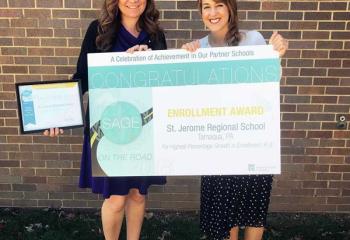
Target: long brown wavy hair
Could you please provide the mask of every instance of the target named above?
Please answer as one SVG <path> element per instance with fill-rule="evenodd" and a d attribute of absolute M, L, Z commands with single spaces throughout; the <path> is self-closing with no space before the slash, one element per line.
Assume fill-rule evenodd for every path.
<path fill-rule="evenodd" d="M 213 0 L 218 3 L 219 2 L 224 4 L 228 7 L 229 13 L 228 27 L 228 31 L 226 34 L 225 39 L 228 45 L 231 46 L 237 46 L 239 42 L 241 39 L 241 35 L 239 31 L 238 22 L 238 9 L 236 0 Z M 202 12 L 202 0 L 198 0 L 198 7 L 201 14 Z"/>
<path fill-rule="evenodd" d="M 105 0 L 100 14 L 99 21 L 98 35 L 96 39 L 96 45 L 98 49 L 102 51 L 106 51 L 111 48 L 116 37 L 118 31 L 121 25 L 121 14 L 119 10 L 118 5 L 119 0 Z M 158 32 L 161 30 L 159 26 L 159 12 L 155 6 L 154 0 L 147 0 L 147 2 L 145 10 L 139 19 L 137 28 L 146 31 L 150 36 L 151 40 L 155 40 L 158 36 Z"/>

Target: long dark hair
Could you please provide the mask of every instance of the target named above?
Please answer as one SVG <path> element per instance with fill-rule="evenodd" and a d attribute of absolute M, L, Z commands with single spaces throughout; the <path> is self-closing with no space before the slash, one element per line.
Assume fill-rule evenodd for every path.
<path fill-rule="evenodd" d="M 96 39 L 96 45 L 98 49 L 102 51 L 106 51 L 111 48 L 114 41 L 117 33 L 121 25 L 121 15 L 118 8 L 118 4 L 119 0 L 105 0 L 103 5 L 99 19 L 98 35 Z M 147 0 L 147 4 L 145 10 L 139 19 L 137 27 L 147 32 L 150 36 L 151 40 L 155 40 L 158 36 L 158 32 L 161 30 L 159 26 L 159 12 L 155 6 L 154 0 Z"/>
<path fill-rule="evenodd" d="M 236 0 L 214 0 L 215 2 L 219 2 L 224 4 L 228 7 L 229 13 L 228 28 L 228 32 L 227 32 L 225 37 L 226 43 L 230 46 L 237 46 L 239 42 L 241 39 L 241 35 L 239 32 L 238 21 L 238 9 Z M 198 0 L 198 4 L 199 10 L 202 14 L 202 0 Z"/>

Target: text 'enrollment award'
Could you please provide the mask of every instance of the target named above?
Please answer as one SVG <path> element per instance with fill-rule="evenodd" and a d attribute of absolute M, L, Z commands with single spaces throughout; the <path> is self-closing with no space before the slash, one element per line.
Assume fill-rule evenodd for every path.
<path fill-rule="evenodd" d="M 248 46 L 246 47 L 232 47 L 200 49 L 193 53 L 182 50 L 171 50 L 128 53 L 104 53 L 88 55 L 90 120 L 90 136 L 93 172 L 94 176 L 147 176 L 194 175 L 280 174 L 280 98 L 279 83 L 281 75 L 280 61 L 277 52 L 273 51 L 272 46 Z"/>

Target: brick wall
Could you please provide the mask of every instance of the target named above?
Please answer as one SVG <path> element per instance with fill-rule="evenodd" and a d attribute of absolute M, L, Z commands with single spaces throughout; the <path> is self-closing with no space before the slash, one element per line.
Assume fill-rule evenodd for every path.
<path fill-rule="evenodd" d="M 349 0 L 325 1 L 280 1 L 243 1 L 239 3 L 240 10 L 241 28 L 250 29 L 259 29 L 268 40 L 273 29 L 278 29 L 290 42 L 290 49 L 283 60 L 283 76 L 281 84 L 282 154 L 282 175 L 275 177 L 271 208 L 272 211 L 313 211 L 350 212 L 350 127 L 341 131 L 335 128 L 337 118 L 344 114 L 350 120 L 350 4 Z M 74 71 L 81 42 L 88 23 L 96 17 L 102 0 L 0 0 L 0 206 L 39 207 L 100 207 L 101 197 L 77 188 L 82 138 L 82 129 L 68 131 L 60 138 L 47 138 L 40 135 L 19 135 L 14 83 L 37 80 L 67 79 Z M 205 33 L 194 1 L 180 0 L 157 1 L 170 48 L 179 47 L 190 39 L 202 37 Z M 149 208 L 164 209 L 199 209 L 199 177 L 168 178 L 168 185 L 152 187 L 149 197 Z"/>

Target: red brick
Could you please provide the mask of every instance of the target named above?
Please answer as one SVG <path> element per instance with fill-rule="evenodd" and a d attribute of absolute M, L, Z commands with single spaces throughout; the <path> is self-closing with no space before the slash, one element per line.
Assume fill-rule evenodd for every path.
<path fill-rule="evenodd" d="M 344 157 L 334 156 L 320 156 L 319 159 L 319 163 L 322 164 L 343 164 L 344 162 Z"/>
<path fill-rule="evenodd" d="M 340 196 L 340 190 L 338 189 L 316 189 L 316 195 L 319 196 Z"/>
<path fill-rule="evenodd" d="M 350 200 L 350 197 L 329 197 L 327 201 L 327 203 L 332 204 L 349 204 Z"/>
<path fill-rule="evenodd" d="M 35 1 L 33 0 L 11 0 L 9 3 L 9 7 L 14 8 L 18 8 L 16 7 L 23 8 L 34 8 L 35 6 Z"/>
<path fill-rule="evenodd" d="M 317 41 L 317 46 L 316 44 L 317 49 L 342 49 L 343 47 L 343 42 L 341 41 Z"/>
<path fill-rule="evenodd" d="M 34 56 L 50 56 L 54 54 L 54 50 L 51 48 L 29 48 L 28 50 L 28 54 Z"/>
<path fill-rule="evenodd" d="M 341 67 L 341 60 L 316 60 L 315 63 L 315 67 L 333 68 L 337 68 Z"/>
<path fill-rule="evenodd" d="M 265 29 L 273 29 L 273 30 L 288 29 L 289 27 L 289 22 L 287 21 L 263 21 L 262 24 L 262 28 Z"/>
<path fill-rule="evenodd" d="M 346 32 L 332 32 L 331 34 L 331 38 L 334 39 L 342 39 L 346 40 L 350 39 L 350 32 L 348 31 L 344 31 Z"/>
<path fill-rule="evenodd" d="M 192 9 L 196 10 L 198 7 L 198 5 L 196 1 L 176 1 L 177 10 L 178 9 L 184 9 L 189 10 L 187 9 Z M 163 9 L 175 9 L 175 4 L 172 4 L 168 3 L 168 5 L 163 7 L 158 5 L 158 3 L 157 2 L 157 6 L 162 8 Z M 168 2 L 163 2 L 163 4 L 165 4 Z"/>
<path fill-rule="evenodd" d="M 297 92 L 297 87 L 284 87 L 282 86 L 280 90 L 280 93 L 283 94 L 296 94 Z"/>
<path fill-rule="evenodd" d="M 13 185 L 13 190 L 16 191 L 36 191 L 36 186 L 33 184 L 13 184 L 12 187 Z"/>
<path fill-rule="evenodd" d="M 332 153 L 332 155 L 350 155 L 350 149 L 348 148 L 333 148 Z M 342 171 L 345 172 L 350 170 L 346 170 L 346 168 L 343 168 Z"/>
<path fill-rule="evenodd" d="M 75 29 L 54 29 L 54 37 L 65 37 L 69 38 L 74 37 L 81 37 L 80 31 L 78 31 Z"/>
<path fill-rule="evenodd" d="M 307 148 L 306 150 L 306 154 L 311 155 L 330 155 L 331 153 L 331 148 Z"/>
<path fill-rule="evenodd" d="M 312 103 L 336 103 L 337 101 L 337 97 L 335 96 L 312 96 Z M 327 90 L 325 91 L 328 91 L 328 87 Z"/>
<path fill-rule="evenodd" d="M 317 87 L 313 86 L 315 87 L 304 86 L 300 86 L 298 90 L 298 94 L 316 95 L 323 95 L 325 92 L 325 88 L 323 87 Z"/>
<path fill-rule="evenodd" d="M 41 28 L 43 29 L 27 29 L 27 35 L 30 37 L 53 37 L 53 30 L 51 29 L 47 29 Z"/>
<path fill-rule="evenodd" d="M 261 2 L 259 1 L 250 1 L 252 2 L 239 1 L 238 4 L 238 9 L 243 10 L 259 10 L 261 5 Z"/>
<path fill-rule="evenodd" d="M 77 10 L 52 10 L 52 14 L 53 18 L 79 18 L 79 11 Z"/>
<path fill-rule="evenodd" d="M 314 61 L 310 59 L 311 60 L 301 59 L 289 59 L 287 62 L 287 66 L 290 67 L 313 67 Z"/>
<path fill-rule="evenodd" d="M 19 160 L 24 161 L 29 160 L 33 160 L 33 153 L 29 152 L 10 152 L 9 154 L 9 158 L 15 160 Z"/>
<path fill-rule="evenodd" d="M 336 113 L 343 112 L 348 113 L 349 111 L 349 106 L 347 105 L 326 105 L 324 109 L 324 112 L 331 112 Z"/>
<path fill-rule="evenodd" d="M 55 67 L 53 66 L 29 66 L 29 73 L 32 74 L 55 74 Z"/>
<path fill-rule="evenodd" d="M 321 2 L 319 8 L 321 10 L 338 10 L 336 11 L 342 10 L 346 10 L 347 8 L 347 3 L 345 2 Z"/>
<path fill-rule="evenodd" d="M 91 1 L 79 0 L 64 0 L 65 7 L 68 8 L 91 8 Z"/>
<path fill-rule="evenodd" d="M 281 134 L 282 137 L 285 138 L 301 138 L 306 137 L 306 131 L 282 131 Z"/>
<path fill-rule="evenodd" d="M 0 0 L 0 7 L 8 7 L 8 3 L 7 0 Z"/>
<path fill-rule="evenodd" d="M 282 147 L 281 150 L 281 154 L 284 155 L 301 155 L 305 154 L 305 152 L 304 148 L 298 147 Z"/>
<path fill-rule="evenodd" d="M 350 93 L 350 87 L 346 88 L 347 87 L 329 87 L 326 89 L 326 93 L 328 94 L 343 95 L 349 95 Z"/>
<path fill-rule="evenodd" d="M 326 139 L 320 139 L 320 141 L 319 145 L 322 147 L 345 147 L 345 141 L 343 140 Z"/>
<path fill-rule="evenodd" d="M 85 18 L 91 20 L 89 19 L 93 19 L 98 18 L 99 14 L 99 11 L 97 10 L 80 10 L 80 16 L 83 20 Z"/>
<path fill-rule="evenodd" d="M 319 30 L 345 30 L 346 26 L 345 25 L 345 21 L 344 23 L 334 22 L 320 22 L 319 25 Z"/>
<path fill-rule="evenodd" d="M 340 82 L 340 86 L 350 86 L 350 78 L 343 78 L 339 79 L 342 80 Z"/>
<path fill-rule="evenodd" d="M 14 28 L 19 28 L 24 27 L 29 28 L 38 27 L 38 19 L 27 19 L 24 18 L 20 19 L 11 19 L 11 27 Z"/>
<path fill-rule="evenodd" d="M 48 9 L 24 9 L 24 16 L 27 18 L 37 18 L 41 19 L 38 21 L 41 21 L 45 19 L 51 18 L 51 11 Z"/>
<path fill-rule="evenodd" d="M 13 43 L 13 39 L 9 37 L 7 38 L 3 37 L 5 38 L 1 38 L 0 41 L 0 45 L 3 46 L 11 46 L 15 45 Z M 1 23 L 0 21 L 0 25 L 1 27 Z"/>
<path fill-rule="evenodd" d="M 307 137 L 310 138 L 332 138 L 332 132 L 330 131 L 308 131 L 308 133 Z"/>
<path fill-rule="evenodd" d="M 310 103 L 310 101 L 311 97 L 307 96 L 297 96 L 292 95 L 290 96 L 285 96 L 285 103 Z"/>
<path fill-rule="evenodd" d="M 39 21 L 39 28 L 64 28 L 66 27 L 66 23 L 65 23 L 64 19 L 46 19 L 43 21 Z"/>
<path fill-rule="evenodd" d="M 344 138 L 346 139 L 350 139 L 350 131 L 335 131 L 334 133 L 334 137 L 338 139 Z"/>
<path fill-rule="evenodd" d="M 47 65 L 52 65 L 56 66 L 61 65 L 68 65 L 68 61 L 67 58 L 63 57 L 43 57 L 41 58 L 42 60 L 42 64 Z"/>
<path fill-rule="evenodd" d="M 164 11 L 164 19 L 189 19 L 190 13 L 189 11 L 182 11 L 178 12 L 170 11 Z"/>
<path fill-rule="evenodd" d="M 304 119 L 304 121 L 308 119 L 308 115 L 307 114 L 299 113 L 284 113 L 282 119 L 285 120 L 303 121 Z"/>
<path fill-rule="evenodd" d="M 41 64 L 41 61 L 39 57 L 26 57 L 22 56 L 24 57 L 15 57 L 15 64 L 23 65 L 26 64 L 30 65 Z"/>
<path fill-rule="evenodd" d="M 290 23 L 290 29 L 293 30 L 307 29 L 310 30 L 317 29 L 317 22 L 312 22 L 298 21 L 294 21 Z"/>
<path fill-rule="evenodd" d="M 314 112 L 322 112 L 323 108 L 323 105 L 314 105 L 316 104 L 309 105 L 299 104 L 297 107 L 297 112 L 309 112 L 307 113 Z"/>
<path fill-rule="evenodd" d="M 43 0 L 36 0 L 37 7 L 40 8 L 62 8 L 63 6 L 63 0 L 49 0 L 51 1 Z"/>
<path fill-rule="evenodd" d="M 333 15 L 333 20 L 349 20 L 350 18 L 350 13 L 349 11 L 347 12 L 334 12 Z"/>
<path fill-rule="evenodd" d="M 275 17 L 275 13 L 273 12 L 261 12 L 249 11 L 248 14 L 248 19 L 263 20 L 274 20 Z"/>
<path fill-rule="evenodd" d="M 318 3 L 316 2 L 296 2 L 292 1 L 291 4 L 291 10 L 317 10 L 318 8 Z"/>
<path fill-rule="evenodd" d="M 303 188 L 327 188 L 327 181 L 303 181 Z"/>
<path fill-rule="evenodd" d="M 289 41 L 289 49 L 315 49 L 315 41 Z M 292 60 L 291 58 L 290 60 Z M 294 58 L 293 60 L 295 60 Z"/>
<path fill-rule="evenodd" d="M 1 48 L 2 50 L 2 54 L 5 55 L 26 55 L 28 54 L 27 49 L 28 48 L 20 47 L 3 47 Z"/>
<path fill-rule="evenodd" d="M 314 122 L 295 122 L 295 129 L 302 130 L 300 129 L 307 130 L 316 129 L 320 129 L 320 123 Z M 309 137 L 311 136 L 309 135 L 308 135 Z"/>
<path fill-rule="evenodd" d="M 18 17 L 18 18 L 23 16 L 22 14 L 22 10 L 20 9 L 0 9 L 0 16 L 10 18 L 14 18 Z"/>
<path fill-rule="evenodd" d="M 339 103 L 342 104 L 346 104 L 350 102 L 350 96 L 340 96 L 339 99 Z"/>
<path fill-rule="evenodd" d="M 327 74 L 327 69 L 319 68 L 302 68 L 300 72 L 300 75 L 303 76 L 326 76 Z"/>
<path fill-rule="evenodd" d="M 319 39 L 329 39 L 330 34 L 329 31 L 304 31 L 303 34 L 303 39 L 314 39 L 318 40 Z"/>
<path fill-rule="evenodd" d="M 37 169 L 36 172 L 36 176 L 44 177 L 51 176 L 61 176 L 61 172 L 60 169 Z"/>
<path fill-rule="evenodd" d="M 293 156 L 293 162 L 296 163 L 314 163 L 314 165 L 317 161 L 317 157 L 313 156 Z"/>
<path fill-rule="evenodd" d="M 331 20 L 332 13 L 330 12 L 305 12 L 305 14 L 304 19 L 307 20 Z"/>
<path fill-rule="evenodd" d="M 21 162 L 12 160 L 8 161 L 0 160 L 0 167 L 4 168 L 7 167 L 7 168 L 12 167 L 19 167 L 20 165 L 20 163 Z"/>
<path fill-rule="evenodd" d="M 59 155 L 58 153 L 54 153 L 40 152 L 35 152 L 33 156 L 34 160 L 57 160 L 59 159 Z"/>
<path fill-rule="evenodd" d="M 310 77 L 287 77 L 286 84 L 291 85 L 312 85 L 312 78 Z"/>

